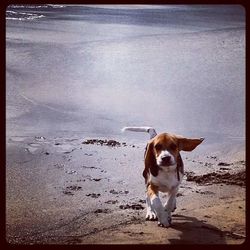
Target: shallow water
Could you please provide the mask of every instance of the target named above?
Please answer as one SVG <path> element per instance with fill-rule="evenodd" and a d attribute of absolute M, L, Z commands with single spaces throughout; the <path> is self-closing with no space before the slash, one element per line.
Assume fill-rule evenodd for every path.
<path fill-rule="evenodd" d="M 31 8 L 27 6 L 21 8 L 16 7 L 6 10 L 18 12 L 6 20 L 6 87 L 7 135 L 21 135 L 32 134 L 38 135 L 55 134 L 59 135 L 76 133 L 86 136 L 119 136 L 121 127 L 131 125 L 146 125 L 153 126 L 159 131 L 167 131 L 192 136 L 203 136 L 210 142 L 232 137 L 243 141 L 245 137 L 245 12 L 241 6 L 194 6 L 190 5 L 172 6 L 166 5 L 148 6 L 80 6 L 70 5 L 70 6 Z M 26 15 L 21 13 L 28 13 L 27 17 L 31 17 L 31 13 L 38 18 L 22 18 Z M 139 138 L 145 138 L 141 135 L 135 135 Z"/>

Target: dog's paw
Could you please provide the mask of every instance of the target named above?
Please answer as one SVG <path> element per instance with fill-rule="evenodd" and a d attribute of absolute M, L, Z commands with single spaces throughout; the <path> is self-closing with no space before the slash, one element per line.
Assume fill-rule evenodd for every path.
<path fill-rule="evenodd" d="M 163 220 L 165 221 L 160 221 L 162 222 L 158 221 L 158 226 L 161 227 L 168 228 L 170 226 L 170 222 L 169 224 L 168 220 Z"/>
<path fill-rule="evenodd" d="M 147 211 L 146 218 L 146 220 L 154 221 L 158 219 L 157 218 L 156 214 L 152 211 Z"/>
<path fill-rule="evenodd" d="M 171 225 L 172 219 L 170 214 L 166 211 L 165 211 L 160 214 L 162 215 L 158 217 L 160 217 L 158 220 L 158 226 L 164 227 L 167 228 Z"/>
<path fill-rule="evenodd" d="M 160 227 L 169 228 L 170 225 L 165 223 L 165 224 L 158 222 L 158 226 Z"/>

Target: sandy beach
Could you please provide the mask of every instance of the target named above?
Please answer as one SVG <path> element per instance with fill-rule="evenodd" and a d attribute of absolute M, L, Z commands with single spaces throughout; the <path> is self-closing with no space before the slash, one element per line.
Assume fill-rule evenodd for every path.
<path fill-rule="evenodd" d="M 6 241 L 11 244 L 177 244 L 242 244 L 246 238 L 245 198 L 246 194 L 245 171 L 245 16 L 242 6 L 183 5 L 175 6 L 162 5 L 106 6 L 45 5 L 41 6 L 12 6 L 7 9 L 6 18 Z M 177 208 L 173 215 L 172 225 L 168 229 L 159 227 L 156 221 L 146 221 L 145 188 L 142 172 L 144 167 L 143 156 L 149 136 L 143 133 L 121 132 L 122 126 L 154 126 L 158 132 L 171 132 L 190 137 L 205 137 L 204 142 L 192 152 L 182 152 L 185 174 L 177 198 Z"/>
<path fill-rule="evenodd" d="M 197 150 L 196 154 L 190 153 L 184 153 L 185 177 L 178 194 L 177 203 L 177 209 L 173 216 L 173 225 L 167 229 L 158 227 L 156 221 L 145 221 L 145 190 L 144 181 L 142 177 L 144 145 L 121 142 L 102 139 L 95 140 L 75 138 L 13 137 L 8 140 L 7 160 L 7 239 L 10 243 L 27 244 L 142 244 L 160 243 L 165 244 L 241 244 L 245 238 L 245 164 L 243 147 L 237 146 L 238 156 L 232 159 L 231 155 L 236 149 L 226 145 L 228 152 L 212 151 L 206 149 Z"/>

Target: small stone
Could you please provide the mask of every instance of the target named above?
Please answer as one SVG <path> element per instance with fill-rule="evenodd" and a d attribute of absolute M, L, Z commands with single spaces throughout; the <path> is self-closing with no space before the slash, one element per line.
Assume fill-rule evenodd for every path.
<path fill-rule="evenodd" d="M 93 178 L 92 180 L 96 181 L 100 181 L 102 179 L 100 178 Z"/>
<path fill-rule="evenodd" d="M 211 216 L 207 215 L 203 216 L 206 218 L 211 218 Z"/>
<path fill-rule="evenodd" d="M 219 162 L 218 165 L 219 166 L 230 166 L 231 164 L 223 162 Z"/>

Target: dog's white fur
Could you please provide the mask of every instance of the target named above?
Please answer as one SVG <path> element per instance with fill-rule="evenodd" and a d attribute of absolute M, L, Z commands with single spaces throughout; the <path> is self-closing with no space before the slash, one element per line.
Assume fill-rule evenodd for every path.
<path fill-rule="evenodd" d="M 157 158 L 157 163 L 160 168 L 162 165 L 162 158 L 166 156 L 171 156 L 171 168 L 165 169 L 167 168 L 162 168 L 157 177 L 154 177 L 151 173 L 149 179 L 153 183 L 158 186 L 160 191 L 169 194 L 168 201 L 163 205 L 158 195 L 151 197 L 147 194 L 146 201 L 147 208 L 146 217 L 147 220 L 154 220 L 158 218 L 159 222 L 157 223 L 167 228 L 171 222 L 171 214 L 176 208 L 176 195 L 178 191 L 179 186 L 183 177 L 183 175 L 180 176 L 180 181 L 177 180 L 176 175 L 176 163 L 175 159 L 171 153 L 166 150 L 161 152 L 161 153 Z M 155 128 L 144 126 L 146 127 L 124 127 L 121 132 L 127 131 L 142 132 L 146 132 L 150 134 L 150 139 L 154 138 L 157 134 Z"/>
<path fill-rule="evenodd" d="M 167 169 L 163 167 L 157 176 L 156 178 L 150 173 L 149 181 L 155 185 L 159 187 L 159 191 L 168 194 L 168 199 L 164 205 L 162 203 L 158 194 L 151 197 L 147 194 L 146 200 L 150 200 L 150 202 L 147 202 L 147 210 L 146 219 L 154 218 L 158 217 L 158 224 L 164 227 L 169 227 L 171 220 L 171 214 L 176 208 L 176 195 L 178 192 L 179 186 L 183 178 L 183 174 L 180 173 L 180 180 L 177 179 L 176 174 L 176 165 L 171 165 L 171 169 Z"/>
<path fill-rule="evenodd" d="M 149 195 L 149 192 L 147 192 L 146 202 L 147 206 L 146 219 L 149 220 L 153 220 L 158 219 L 158 225 L 165 227 L 169 227 L 171 220 L 171 214 L 176 208 L 176 197 L 178 190 L 180 184 L 183 178 L 183 173 L 179 172 L 179 178 L 177 178 L 177 162 L 175 157 L 170 151 L 166 150 L 162 150 L 160 154 L 156 158 L 156 163 L 159 169 L 157 176 L 155 176 L 150 173 L 148 177 L 148 182 L 157 187 L 160 192 L 168 193 L 168 198 L 167 202 L 163 205 L 160 199 L 158 192 L 153 192 L 153 195 Z M 148 132 L 152 140 L 157 134 L 154 128 L 150 127 L 124 127 L 122 130 L 123 132 L 128 130 L 138 132 Z M 165 157 L 169 157 L 166 167 L 163 159 Z M 201 142 L 202 142 L 204 138 L 200 138 Z"/>
<path fill-rule="evenodd" d="M 166 157 L 170 157 L 170 167 L 173 165 L 177 164 L 176 163 L 174 156 L 167 150 L 163 150 L 157 158 L 156 157 L 157 163 L 159 167 L 162 166 L 163 162 L 163 158 Z"/>

